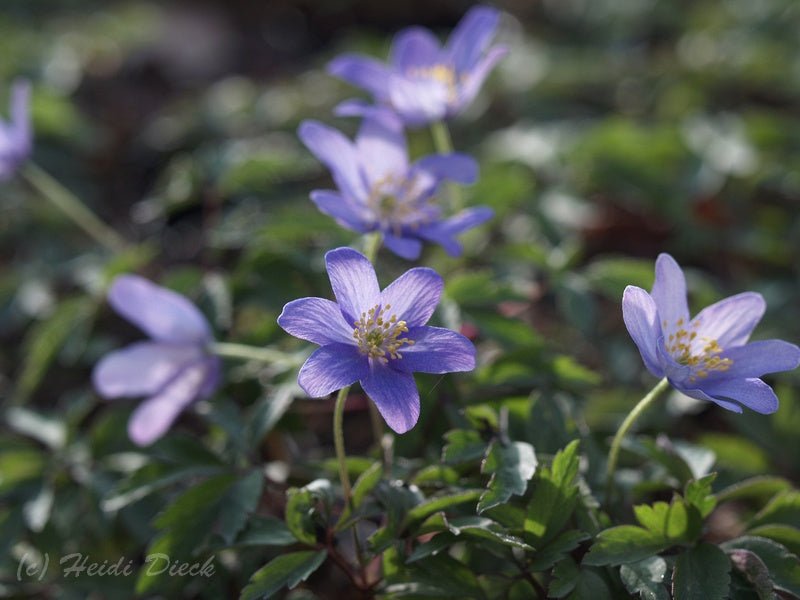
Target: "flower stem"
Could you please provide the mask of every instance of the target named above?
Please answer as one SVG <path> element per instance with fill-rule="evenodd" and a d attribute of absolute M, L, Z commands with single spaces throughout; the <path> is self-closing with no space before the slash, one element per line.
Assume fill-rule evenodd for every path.
<path fill-rule="evenodd" d="M 344 442 L 343 427 L 343 421 L 344 405 L 351 386 L 347 386 L 339 390 L 335 404 L 333 430 L 334 430 L 334 441 L 339 469 L 339 474 L 345 500 L 349 504 L 351 500 L 351 487 L 347 468 Z"/>
<path fill-rule="evenodd" d="M 444 120 L 433 122 L 430 127 L 436 152 L 440 154 L 450 154 L 454 151 L 451 134 Z M 463 205 L 463 200 L 460 188 L 455 184 L 449 184 L 448 189 L 450 194 L 451 206 L 452 210 L 456 211 L 461 209 Z"/>
<path fill-rule="evenodd" d="M 209 347 L 210 352 L 219 356 L 233 358 L 239 358 L 247 360 L 254 360 L 264 362 L 283 362 L 291 358 L 291 356 L 281 351 L 268 348 L 257 347 L 235 343 L 226 343 L 214 342 Z"/>
<path fill-rule="evenodd" d="M 633 424 L 655 401 L 670 385 L 667 378 L 662 378 L 651 391 L 644 396 L 628 415 L 620 426 L 612 442 L 607 463 L 607 489 L 610 491 L 621 445 L 623 439 Z"/>
<path fill-rule="evenodd" d="M 53 204 L 97 242 L 112 252 L 119 252 L 127 246 L 126 241 L 114 230 L 102 221 L 82 203 L 78 197 L 45 171 L 31 162 L 28 162 L 21 172 L 25 180 L 47 200 Z"/>
<path fill-rule="evenodd" d="M 381 232 L 377 231 L 365 235 L 364 242 L 364 253 L 367 259 L 372 263 L 374 263 L 378 252 L 382 244 L 382 236 Z"/>

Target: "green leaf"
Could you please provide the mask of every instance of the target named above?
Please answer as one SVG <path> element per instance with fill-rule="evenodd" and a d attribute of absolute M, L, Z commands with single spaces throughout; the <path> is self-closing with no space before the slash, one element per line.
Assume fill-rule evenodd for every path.
<path fill-rule="evenodd" d="M 637 519 L 646 529 L 666 540 L 673 542 L 687 540 L 689 532 L 689 515 L 685 504 L 679 496 L 675 496 L 669 504 L 662 502 L 657 502 L 652 505 L 638 505 L 633 508 Z"/>
<path fill-rule="evenodd" d="M 245 524 L 248 518 L 256 509 L 260 500 L 265 477 L 260 470 L 255 470 L 238 481 L 231 487 L 221 505 L 219 520 L 219 531 L 226 544 L 231 544 Z"/>
<path fill-rule="evenodd" d="M 425 560 L 414 563 L 410 576 L 411 581 L 416 581 L 424 585 L 435 586 L 439 589 L 439 594 L 451 597 L 466 598 L 477 598 L 481 599 L 485 597 L 478 580 L 473 571 L 464 564 L 445 553 L 428 556 Z"/>
<path fill-rule="evenodd" d="M 768 538 L 785 546 L 792 554 L 800 555 L 800 528 L 793 527 L 788 525 L 774 524 L 767 524 L 747 530 L 749 535 Z"/>
<path fill-rule="evenodd" d="M 407 526 L 415 521 L 420 521 L 432 514 L 463 503 L 477 500 L 482 494 L 482 490 L 468 490 L 448 495 L 429 499 L 408 511 L 404 524 L 404 526 Z"/>
<path fill-rule="evenodd" d="M 255 448 L 279 421 L 290 407 L 296 395 L 300 393 L 299 388 L 295 382 L 278 386 L 258 402 L 250 414 L 244 431 L 250 448 Z"/>
<path fill-rule="evenodd" d="M 95 304 L 89 299 L 81 296 L 61 301 L 54 313 L 45 320 L 32 326 L 23 341 L 23 358 L 22 370 L 17 379 L 15 394 L 16 403 L 22 404 L 39 385 L 49 366 L 71 334 L 85 323 L 93 314 Z"/>
<path fill-rule="evenodd" d="M 531 564 L 531 570 L 538 572 L 546 570 L 556 563 L 563 559 L 564 555 L 570 552 L 576 548 L 584 541 L 591 537 L 588 533 L 577 530 L 568 530 L 561 534 L 542 548 L 537 549 L 534 560 Z"/>
<path fill-rule="evenodd" d="M 774 585 L 767 567 L 761 559 L 754 553 L 748 550 L 740 549 L 734 549 L 727 554 L 735 568 L 742 572 L 753 587 L 760 600 L 774 600 L 776 597 L 773 591 Z"/>
<path fill-rule="evenodd" d="M 752 518 L 748 525 L 749 528 L 755 527 L 765 524 L 780 524 L 789 525 L 795 527 L 800 527 L 800 491 L 794 490 L 787 490 L 776 495 Z"/>
<path fill-rule="evenodd" d="M 36 440 L 55 450 L 63 448 L 67 438 L 67 432 L 63 417 L 52 417 L 36 412 L 24 407 L 12 406 L 5 411 L 5 420 L 9 427 L 17 432 Z"/>
<path fill-rule="evenodd" d="M 702 543 L 678 556 L 672 576 L 672 592 L 675 600 L 725 600 L 728 596 L 730 581 L 731 562 L 723 551 L 717 546 L 707 543 Z"/>
<path fill-rule="evenodd" d="M 297 543 L 298 541 L 283 521 L 274 517 L 260 516 L 256 515 L 250 519 L 247 528 L 239 537 L 236 542 L 237 545 L 250 546 L 284 546 Z"/>
<path fill-rule="evenodd" d="M 697 509 L 701 518 L 704 518 L 713 511 L 717 503 L 717 499 L 712 493 L 712 484 L 716 477 L 716 473 L 712 473 L 702 478 L 688 482 L 685 487 L 684 497 L 687 503 Z"/>
<path fill-rule="evenodd" d="M 748 550 L 756 554 L 768 568 L 776 589 L 800 596 L 800 562 L 797 556 L 789 552 L 787 548 L 772 540 L 755 536 L 744 536 L 725 542 L 720 546 L 727 552 L 737 549 Z"/>
<path fill-rule="evenodd" d="M 326 551 L 302 551 L 281 555 L 271 561 L 252 575 L 248 583 L 239 596 L 240 600 L 253 600 L 268 598 L 284 587 L 291 589 L 306 579 L 321 566 L 327 555 Z"/>
<path fill-rule="evenodd" d="M 314 480 L 303 488 L 290 488 L 287 492 L 287 502 L 285 510 L 285 517 L 288 528 L 297 539 L 309 545 L 314 545 L 317 541 L 317 528 L 324 526 L 329 505 L 332 499 L 332 493 L 329 480 Z"/>
<path fill-rule="evenodd" d="M 159 529 L 179 528 L 183 530 L 188 530 L 196 528 L 199 514 L 216 507 L 236 479 L 234 475 L 227 474 L 211 477 L 197 485 L 186 490 L 157 517 L 154 523 Z M 204 533 L 209 532 L 206 527 Z"/>
<path fill-rule="evenodd" d="M 513 495 L 521 495 L 525 493 L 529 479 L 534 475 L 536 469 L 537 461 L 533 446 L 525 442 L 512 442 L 506 445 L 495 442 L 491 446 L 487 456 L 482 465 L 482 473 L 491 473 L 492 475 L 486 490 L 481 497 L 477 509 L 478 513 L 505 502 Z"/>
<path fill-rule="evenodd" d="M 532 497 L 528 507 L 524 525 L 525 530 L 534 546 L 555 536 L 569 519 L 579 496 L 579 489 L 575 480 L 577 476 L 580 458 L 578 452 L 579 440 L 574 440 L 563 450 L 557 453 L 550 468 L 544 467 L 539 470 L 535 479 Z"/>
<path fill-rule="evenodd" d="M 555 566 L 552 573 L 553 578 L 550 583 L 548 590 L 548 597 L 559 598 L 563 597 L 570 593 L 576 586 L 579 575 L 579 569 L 576 563 L 570 558 L 566 558 Z"/>
<path fill-rule="evenodd" d="M 460 538 L 455 534 L 446 531 L 437 534 L 429 540 L 416 547 L 406 560 L 406 564 L 410 564 L 426 557 L 438 554 L 442 550 L 457 542 Z"/>
<path fill-rule="evenodd" d="M 475 461 L 483 457 L 486 451 L 487 444 L 478 432 L 473 430 L 451 430 L 444 434 L 444 437 L 447 442 L 444 446 L 442 453 L 442 461 L 447 464 L 457 464 Z"/>
<path fill-rule="evenodd" d="M 604 530 L 599 533 L 594 544 L 583 560 L 583 564 L 593 566 L 601 566 L 635 562 L 649 557 L 660 552 L 670 546 L 671 542 L 662 536 L 640 527 L 629 525 L 623 525 Z"/>
<path fill-rule="evenodd" d="M 653 556 L 637 562 L 622 565 L 620 571 L 621 580 L 630 594 L 638 594 L 642 600 L 669 600 L 669 595 L 663 584 L 668 565 L 665 560 L 658 556 Z"/>
<path fill-rule="evenodd" d="M 757 476 L 745 480 L 732 485 L 722 490 L 716 494 L 718 503 L 746 498 L 762 499 L 766 497 L 770 497 L 782 491 L 787 490 L 792 488 L 792 484 L 786 479 L 774 476 Z"/>
<path fill-rule="evenodd" d="M 336 525 L 337 532 L 348 525 L 354 509 L 357 510 L 362 504 L 367 495 L 372 491 L 381 479 L 383 472 L 382 464 L 377 462 L 372 465 L 359 476 L 352 488 L 351 499 L 350 503 L 346 504 Z"/>
<path fill-rule="evenodd" d="M 489 519 L 477 516 L 466 516 L 449 520 L 449 525 L 450 531 L 456 534 L 479 538 L 510 547 L 514 547 L 526 551 L 533 551 L 532 547 L 519 538 L 510 534 L 507 530 L 497 523 Z"/>
<path fill-rule="evenodd" d="M 553 570 L 553 576 L 548 591 L 548 597 L 560 598 L 565 597 L 571 600 L 612 600 L 612 596 L 605 580 L 596 570 L 588 568 L 579 568 L 570 557 L 557 564 Z"/>

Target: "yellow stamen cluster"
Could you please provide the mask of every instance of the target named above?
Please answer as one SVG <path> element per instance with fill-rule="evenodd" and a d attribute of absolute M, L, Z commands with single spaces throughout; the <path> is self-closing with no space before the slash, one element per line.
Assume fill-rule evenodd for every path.
<path fill-rule="evenodd" d="M 404 227 L 416 228 L 427 221 L 425 209 L 426 205 L 432 202 L 431 198 L 421 203 L 411 197 L 416 182 L 413 177 L 399 183 L 395 178 L 387 177 L 373 184 L 367 203 L 383 227 L 391 229 L 395 235 L 400 236 Z"/>
<path fill-rule="evenodd" d="M 713 371 L 725 372 L 729 370 L 733 363 L 731 359 L 718 357 L 724 351 L 716 339 L 703 337 L 698 339 L 697 329 L 700 323 L 696 321 L 690 324 L 692 331 L 686 331 L 684 319 L 680 318 L 676 323 L 676 330 L 668 335 L 666 342 L 666 347 L 669 352 L 678 363 L 692 368 L 693 372 L 689 381 L 695 381 L 699 378 L 705 378 Z M 662 326 L 667 327 L 668 323 L 664 321 Z"/>
<path fill-rule="evenodd" d="M 453 67 L 443 64 L 438 64 L 425 67 L 419 67 L 409 70 L 409 76 L 432 79 L 445 85 L 450 100 L 454 101 L 457 96 L 457 88 L 458 78 Z"/>
<path fill-rule="evenodd" d="M 403 345 L 414 345 L 414 340 L 399 336 L 409 331 L 406 322 L 397 319 L 396 315 L 386 316 L 392 305 L 388 304 L 382 307 L 378 306 L 372 308 L 367 312 L 362 313 L 361 318 L 354 323 L 355 327 L 353 336 L 357 343 L 360 352 L 370 358 L 376 359 L 385 365 L 390 359 L 402 359 L 398 351 Z"/>

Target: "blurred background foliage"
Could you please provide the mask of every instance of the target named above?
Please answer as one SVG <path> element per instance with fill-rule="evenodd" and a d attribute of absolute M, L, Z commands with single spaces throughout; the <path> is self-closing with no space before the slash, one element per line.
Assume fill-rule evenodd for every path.
<path fill-rule="evenodd" d="M 3 184 L 0 210 L 0 382 L 4 419 L 0 445 L 0 590 L 7 595 L 41 593 L 76 598 L 105 585 L 107 594 L 130 593 L 136 578 L 75 579 L 43 590 L 32 581 L 18 588 L 15 571 L 23 554 L 81 552 L 97 558 L 139 557 L 175 528 L 198 528 L 161 513 L 185 480 L 266 464 L 267 482 L 244 500 L 247 510 L 280 517 L 285 487 L 325 474 L 332 477 L 331 402 L 305 399 L 293 385 L 296 370 L 226 361 L 227 382 L 214 398 L 186 414 L 168 437 L 144 451 L 129 443 L 124 427 L 134 403 L 101 401 L 91 392 L 90 369 L 102 354 L 140 336 L 105 306 L 102 288 L 113 274 L 135 270 L 194 299 L 213 323 L 219 339 L 303 351 L 308 346 L 283 334 L 274 322 L 284 303 L 300 296 L 329 296 L 321 256 L 334 246 L 358 243 L 307 200 L 310 189 L 329 186 L 329 175 L 300 144 L 294 133 L 301 119 L 317 118 L 353 134 L 358 123 L 330 115 L 333 105 L 359 92 L 325 74 L 325 63 L 342 51 L 360 51 L 384 58 L 394 31 L 418 23 L 445 35 L 470 5 L 466 2 L 271 1 L 133 2 L 6 0 L 0 10 L 0 80 L 4 97 L 13 78 L 28 77 L 34 85 L 35 160 L 135 245 L 112 259 L 18 180 Z M 512 48 L 472 107 L 451 125 L 456 148 L 479 158 L 482 178 L 464 193 L 468 203 L 492 205 L 497 218 L 465 237 L 466 256 L 456 260 L 431 246 L 421 260 L 445 276 L 446 298 L 436 320 L 475 337 L 481 365 L 469 376 L 419 377 L 423 406 L 420 425 L 394 443 L 398 468 L 411 472 L 439 461 L 443 432 L 469 422 L 462 409 L 474 404 L 509 409 L 512 438 L 527 440 L 544 456 L 561 448 L 578 433 L 590 433 L 589 461 L 600 461 L 609 435 L 651 382 L 621 321 L 620 297 L 627 283 L 650 288 L 656 253 L 669 251 L 687 270 L 693 308 L 748 289 L 764 294 L 769 309 L 755 337 L 800 340 L 800 8 L 796 0 L 505 0 L 501 40 Z M 776 416 L 737 415 L 674 395 L 642 421 L 643 436 L 630 442 L 628 459 L 676 452 L 701 472 L 715 465 L 718 487 L 760 473 L 800 478 L 800 378 L 786 373 L 777 389 L 782 405 Z M 271 554 L 262 547 L 246 552 L 220 551 L 218 570 L 226 575 L 184 585 L 185 596 L 227 597 Z M 370 447 L 366 398 L 350 401 L 345 425 L 349 450 L 355 458 Z M 667 467 L 650 472 L 630 470 L 631 486 L 640 501 L 670 487 Z M 723 539 L 738 528 L 750 509 L 745 504 L 716 519 Z M 385 285 L 409 265 L 383 251 L 378 276 Z M 227 547 L 245 525 L 230 516 L 210 546 Z M 328 570 L 315 574 L 320 597 L 336 597 L 337 575 Z M 409 133 L 413 156 L 433 151 L 428 130 Z"/>

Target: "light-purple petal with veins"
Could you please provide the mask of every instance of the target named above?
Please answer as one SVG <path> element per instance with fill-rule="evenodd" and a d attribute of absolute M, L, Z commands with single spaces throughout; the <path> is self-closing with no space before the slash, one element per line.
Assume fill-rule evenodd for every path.
<path fill-rule="evenodd" d="M 350 248 L 344 247 L 327 252 L 325 256 L 326 267 L 334 294 L 347 323 L 351 325 L 370 309 L 377 305 L 379 298 L 380 290 L 374 269 L 368 259 L 360 253 Z"/>
<path fill-rule="evenodd" d="M 389 61 L 395 67 L 406 74 L 415 68 L 431 66 L 437 64 L 440 56 L 441 48 L 439 41 L 430 31 L 422 27 L 410 27 L 398 33 L 393 41 Z"/>
<path fill-rule="evenodd" d="M 384 113 L 370 115 L 364 119 L 355 140 L 356 147 L 359 155 L 361 165 L 371 186 L 390 180 L 404 177 L 408 170 L 408 152 L 401 122 L 394 114 L 384 110 Z"/>
<path fill-rule="evenodd" d="M 344 54 L 331 61 L 327 67 L 328 73 L 366 90 L 373 94 L 378 100 L 385 99 L 387 94 L 389 76 L 392 71 L 386 64 L 375 59 L 355 54 Z"/>
<path fill-rule="evenodd" d="M 443 280 L 434 269 L 419 267 L 408 270 L 393 282 L 381 292 L 380 301 L 383 308 L 391 304 L 391 308 L 388 313 L 396 316 L 398 320 L 405 321 L 408 327 L 413 327 L 424 325 L 429 320 L 439 303 L 443 287 Z"/>
<path fill-rule="evenodd" d="M 357 199 L 365 199 L 369 194 L 367 187 L 359 167 L 359 160 L 358 153 L 353 143 L 339 131 L 313 120 L 307 120 L 302 123 L 298 129 L 298 136 L 311 153 L 329 169 L 338 188 L 345 194 Z"/>
<path fill-rule="evenodd" d="M 372 229 L 366 209 L 364 205 L 360 205 L 338 192 L 330 190 L 315 190 L 310 193 L 310 198 L 321 212 L 335 219 L 339 225 L 362 234 Z"/>
<path fill-rule="evenodd" d="M 623 293 L 622 306 L 624 322 L 629 333 L 633 339 L 648 370 L 657 377 L 663 377 L 664 372 L 661 366 L 657 349 L 658 342 L 661 331 L 658 325 L 658 315 L 656 305 L 652 297 L 643 289 L 633 286 L 627 286 Z"/>
<path fill-rule="evenodd" d="M 760 294 L 753 292 L 745 292 L 724 299 L 704 309 L 693 318 L 691 325 L 696 327 L 698 338 L 705 338 L 716 340 L 723 350 L 745 344 L 755 327 L 761 319 L 765 311 L 766 306 L 763 298 Z"/>
<path fill-rule="evenodd" d="M 295 337 L 309 341 L 319 345 L 338 343 L 353 344 L 353 328 L 345 322 L 340 308 L 337 303 L 322 298 L 308 297 L 295 300 L 286 304 L 278 319 L 278 324 L 286 331 Z"/>
<path fill-rule="evenodd" d="M 778 409 L 778 399 L 771 387 L 758 378 L 748 378 L 746 379 L 719 379 L 703 385 L 702 390 L 711 397 L 735 401 L 750 409 L 762 414 L 772 414 Z"/>
<path fill-rule="evenodd" d="M 469 10 L 464 16 L 453 31 L 446 45 L 445 52 L 450 58 L 458 71 L 462 71 L 473 68 L 480 57 L 485 51 L 494 35 L 499 22 L 499 11 L 483 6 L 478 6 Z"/>
<path fill-rule="evenodd" d="M 356 346 L 348 344 L 335 343 L 318 348 L 303 364 L 298 375 L 298 384 L 310 397 L 324 397 L 335 391 L 352 384 L 366 376 L 369 370 L 369 364 L 367 358 L 359 353 Z"/>
<path fill-rule="evenodd" d="M 415 260 L 420 256 L 422 248 L 422 243 L 419 239 L 407 237 L 402 237 L 396 236 L 390 233 L 385 233 L 383 242 L 386 247 L 391 251 L 402 258 L 409 260 Z"/>
<path fill-rule="evenodd" d="M 470 371 L 475 368 L 475 349 L 472 343 L 463 335 L 445 328 L 427 326 L 411 327 L 406 337 L 414 341 L 414 345 L 402 346 L 401 351 L 402 358 L 394 362 L 393 366 L 397 369 L 407 372 L 418 372 L 438 374 L 442 373 Z"/>
<path fill-rule="evenodd" d="M 676 324 L 680 321 L 683 327 L 688 327 L 689 321 L 689 312 L 687 302 L 687 293 L 685 277 L 679 265 L 670 255 L 663 253 L 657 257 L 655 269 L 655 280 L 651 294 L 658 309 L 659 317 L 665 332 L 673 333 L 677 328 Z"/>
<path fill-rule="evenodd" d="M 471 156 L 461 153 L 429 155 L 418 160 L 412 168 L 412 172 L 425 172 L 434 180 L 448 179 L 461 184 L 473 184 L 478 178 L 479 169 L 477 161 Z"/>
<path fill-rule="evenodd" d="M 458 94 L 458 101 L 455 108 L 456 112 L 461 110 L 473 101 L 485 81 L 498 62 L 508 54 L 509 50 L 506 46 L 496 46 L 489 50 L 486 54 L 477 64 L 474 68 L 464 74 L 465 79 L 460 88 Z"/>
<path fill-rule="evenodd" d="M 418 420 L 420 411 L 420 404 L 419 393 L 412 374 L 398 371 L 377 361 L 372 361 L 367 375 L 361 379 L 362 388 L 376 405 L 383 418 L 392 430 L 399 434 L 404 433 L 414 427 Z"/>
<path fill-rule="evenodd" d="M 751 342 L 741 346 L 735 347 L 725 350 L 719 355 L 720 359 L 728 359 L 733 361 L 729 371 L 723 372 L 717 371 L 709 374 L 709 380 L 724 378 L 756 378 L 769 373 L 793 370 L 800 365 L 800 348 L 793 344 L 780 340 L 764 340 Z"/>

